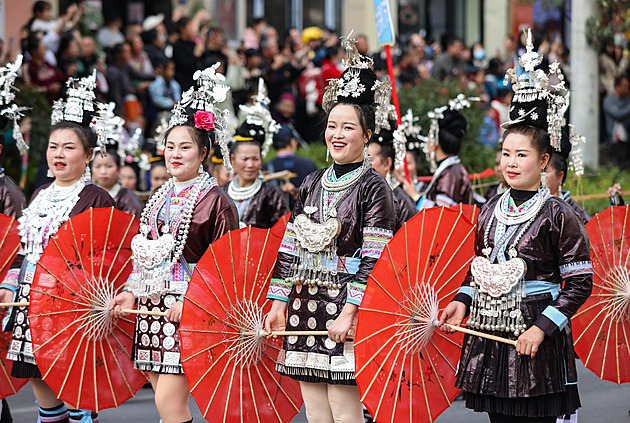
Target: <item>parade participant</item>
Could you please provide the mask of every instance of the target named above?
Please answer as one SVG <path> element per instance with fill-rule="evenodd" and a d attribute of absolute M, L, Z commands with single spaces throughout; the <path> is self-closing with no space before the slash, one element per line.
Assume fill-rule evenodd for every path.
<path fill-rule="evenodd" d="M 519 59 L 526 73 L 517 79 L 514 70 L 510 71 L 515 92 L 503 144 L 502 170 L 511 188 L 503 194 L 488 201 L 480 213 L 475 240 L 475 256 L 461 289 L 440 316 L 440 327 L 450 333 L 450 325 L 459 325 L 470 312 L 467 324 L 475 329 L 515 339 L 514 346 L 475 336 L 465 336 L 455 385 L 466 392 L 466 406 L 476 411 L 489 413 L 490 422 L 518 422 L 556 423 L 556 416 L 573 414 L 580 404 L 570 319 L 589 296 L 592 288 L 592 270 L 588 242 L 583 224 L 567 203 L 549 193 L 542 177 L 554 149 L 559 149 L 564 118 L 559 112 L 565 99 L 563 81 L 551 88 L 547 75 L 534 69 L 540 60 L 529 38 L 528 52 Z M 562 75 L 556 74 L 557 66 L 553 65 L 549 69 L 562 80 Z"/>
<path fill-rule="evenodd" d="M 567 126 L 563 132 L 561 144 L 561 151 L 554 151 L 551 156 L 546 174 L 547 180 L 547 185 L 550 191 L 551 195 L 561 198 L 570 205 L 584 224 L 588 223 L 592 218 L 570 195 L 570 191 L 563 191 L 562 186 L 566 180 L 569 168 L 567 161 L 574 151 L 574 148 L 579 148 L 579 143 L 571 141 L 576 134 L 573 128 L 569 129 Z M 576 169 L 576 174 L 580 174 L 580 170 Z M 568 134 L 570 129 L 573 135 Z M 583 170 L 581 163 L 578 166 Z M 574 163 L 571 164 L 575 167 Z"/>
<path fill-rule="evenodd" d="M 385 178 L 393 192 L 398 202 L 399 215 L 396 227 L 396 231 L 407 221 L 413 217 L 417 212 L 414 201 L 404 190 L 401 184 L 395 177 L 394 170 L 396 159 L 396 150 L 394 137 L 396 124 L 395 120 L 387 123 L 392 129 L 381 128 L 379 134 L 373 135 L 368 145 L 369 160 L 372 166 L 379 174 Z M 404 146 L 404 139 L 401 140 Z"/>
<path fill-rule="evenodd" d="M 11 119 L 13 122 L 13 135 L 21 154 L 26 153 L 27 148 L 22 135 L 18 121 L 23 115 L 24 108 L 17 107 L 13 102 L 15 98 L 15 90 L 14 83 L 23 57 L 19 55 L 15 63 L 8 63 L 7 66 L 0 68 L 0 86 L 2 89 L 0 92 L 0 130 L 4 130 Z M 16 183 L 10 176 L 6 175 L 4 169 L 0 167 L 0 213 L 11 217 L 18 218 L 22 215 L 22 211 L 26 206 L 26 199 L 24 194 Z M 0 155 L 4 146 L 5 137 L 4 133 L 0 133 Z"/>
<path fill-rule="evenodd" d="M 208 167 L 211 175 L 215 178 L 220 186 L 222 186 L 230 182 L 232 178 L 229 171 L 223 164 L 224 160 L 221 154 L 220 150 L 215 148 L 212 151 Z"/>
<path fill-rule="evenodd" d="M 428 140 L 425 145 L 425 149 L 434 173 L 431 181 L 424 194 L 419 200 L 417 206 L 418 210 L 442 205 L 449 207 L 460 203 L 467 204 L 473 204 L 473 197 L 472 188 L 468 173 L 457 155 L 461 147 L 462 139 L 466 131 L 467 121 L 461 111 L 465 107 L 470 107 L 470 100 L 478 100 L 461 95 L 450 101 L 448 106 L 441 107 L 429 113 L 431 124 Z"/>
<path fill-rule="evenodd" d="M 494 167 L 495 176 L 497 177 L 497 183 L 489 187 L 484 194 L 484 198 L 488 201 L 498 194 L 503 194 L 509 187 L 506 182 L 505 178 L 501 169 L 501 159 L 503 154 L 502 149 L 502 144 L 498 149 L 495 156 Z"/>
<path fill-rule="evenodd" d="M 126 213 L 134 215 L 139 218 L 143 207 L 142 202 L 135 193 L 123 187 L 119 181 L 121 167 L 120 166 L 121 160 L 115 148 L 113 147 L 107 147 L 104 152 L 98 152 L 94 157 L 91 164 L 93 177 L 99 187 L 107 191 L 114 200 L 117 209 Z"/>
<path fill-rule="evenodd" d="M 115 204 L 107 192 L 91 184 L 89 164 L 97 138 L 90 126 L 93 117 L 95 77 L 91 76 L 77 81 L 71 80 L 66 101 L 61 100 L 55 103 L 51 117 L 52 127 L 49 136 L 46 158 L 54 182 L 44 186 L 35 192 L 30 204 L 19 220 L 22 247 L 0 288 L 0 302 L 28 302 L 30 298 L 30 288 L 36 264 L 49 240 L 68 219 L 90 208 L 110 207 Z M 7 357 L 13 361 L 12 376 L 19 378 L 29 378 L 39 407 L 39 420 L 49 422 L 91 422 L 91 411 L 69 410 L 44 381 L 36 364 L 30 337 L 27 307 L 12 308 L 9 319 L 5 319 L 4 331 L 12 331 L 12 339 Z"/>
<path fill-rule="evenodd" d="M 170 179 L 169 172 L 166 165 L 164 157 L 158 156 L 149 159 L 150 165 L 149 179 L 150 185 L 150 190 L 153 191 L 159 188 L 163 185 Z"/>
<path fill-rule="evenodd" d="M 264 86 L 260 78 L 258 91 L 251 106 L 241 106 L 241 110 L 246 114 L 246 120 L 238 129 L 232 145 L 230 156 L 235 175 L 234 179 L 223 187 L 235 203 L 237 207 L 241 228 L 249 225 L 260 228 L 271 228 L 281 217 L 289 212 L 288 203 L 285 197 L 278 187 L 273 182 L 263 181 L 261 172 L 262 163 L 273 140 L 273 135 L 276 131 L 276 125 L 267 107 L 269 103 Z"/>
<path fill-rule="evenodd" d="M 406 193 L 411 197 L 415 205 L 421 197 L 420 193 L 425 191 L 425 183 L 418 180 L 418 156 L 419 152 L 426 142 L 428 138 L 421 135 L 422 127 L 417 124 L 418 118 L 413 116 L 412 112 L 409 108 L 407 113 L 401 117 L 401 129 L 406 140 L 405 152 L 405 161 L 400 165 L 396 166 L 395 172 L 396 178 L 403 188 Z M 407 178 L 408 173 L 409 179 Z"/>
<path fill-rule="evenodd" d="M 194 74 L 200 89 L 190 88 L 181 102 L 176 105 L 165 136 L 165 161 L 172 178 L 152 193 L 142 213 L 140 232 L 132 241 L 134 269 L 123 292 L 116 296 L 109 307 L 114 318 L 128 315 L 121 310 L 133 308 L 137 298 L 139 310 L 157 309 L 167 313 L 166 317 L 157 318 L 138 314 L 135 330 L 133 356 L 137 369 L 147 371 L 155 393 L 155 401 L 162 421 L 166 423 L 192 422 L 189 406 L 189 389 L 182 367 L 178 328 L 181 317 L 183 301 L 194 267 L 211 243 L 229 231 L 238 228 L 238 220 L 234 204 L 218 186 L 217 182 L 204 171 L 202 165 L 210 150 L 210 132 L 215 132 L 218 143 L 225 147 L 225 135 L 222 129 L 227 127 L 224 114 L 215 105 L 221 101 L 223 86 L 212 68 Z"/>
<path fill-rule="evenodd" d="M 349 52 L 349 59 L 344 61 L 347 67 L 339 79 L 331 81 L 323 102 L 327 117 L 325 139 L 328 150 L 334 162 L 332 166 L 311 173 L 302 184 L 279 251 L 267 298 L 274 300 L 265 324 L 266 332 L 288 329 L 293 331 L 328 330 L 328 336 L 285 336 L 277 367 L 278 372 L 300 382 L 309 422 L 363 422 L 363 412 L 354 372 L 353 342 L 347 338 L 365 291 L 369 274 L 394 232 L 397 216 L 394 196 L 386 181 L 370 165 L 365 148 L 376 129 L 374 107 L 390 87 L 378 81 L 370 67 L 372 60 L 359 55 L 353 41 L 347 37 L 342 44 Z"/>
<path fill-rule="evenodd" d="M 125 163 L 120 167 L 119 172 L 119 182 L 123 188 L 133 191 L 137 190 L 138 179 L 138 175 L 136 169 L 138 165 L 130 163 Z"/>

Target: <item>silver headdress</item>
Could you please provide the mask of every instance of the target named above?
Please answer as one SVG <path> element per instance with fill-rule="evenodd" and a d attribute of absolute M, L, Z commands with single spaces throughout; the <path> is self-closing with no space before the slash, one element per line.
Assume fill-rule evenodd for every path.
<path fill-rule="evenodd" d="M 0 114 L 13 122 L 14 128 L 14 137 L 21 155 L 26 154 L 29 148 L 24 139 L 22 134 L 19 129 L 18 121 L 25 115 L 22 112 L 29 108 L 19 107 L 13 103 L 17 89 L 14 84 L 21 66 L 23 57 L 22 55 L 18 55 L 14 63 L 9 63 L 4 67 L 0 68 L 0 109 Z"/>
<path fill-rule="evenodd" d="M 94 105 L 95 101 L 96 76 L 95 72 L 91 75 L 80 79 L 69 78 L 66 84 L 68 88 L 66 100 L 60 99 L 54 102 L 51 118 L 51 124 L 54 125 L 62 121 L 74 122 L 83 125 L 91 122 L 95 112 Z"/>
<path fill-rule="evenodd" d="M 124 128 L 125 120 L 120 117 L 115 115 L 114 111 L 115 107 L 115 103 L 111 102 L 107 104 L 96 102 L 97 111 L 93 123 L 93 128 L 96 130 L 98 149 L 103 156 L 107 145 L 117 145 L 119 155 L 124 156 L 124 151 L 123 142 L 125 139 L 125 132 Z"/>
<path fill-rule="evenodd" d="M 225 77 L 215 71 L 221 63 L 216 63 L 202 71 L 199 70 L 194 73 L 193 78 L 197 82 L 198 88 L 192 87 L 182 94 L 182 100 L 176 104 L 172 110 L 172 115 L 169 121 L 168 128 L 185 124 L 189 120 L 195 117 L 198 112 L 205 112 L 210 113 L 212 121 L 204 128 L 215 133 L 216 142 L 220 147 L 221 151 L 225 158 L 224 164 L 227 169 L 231 170 L 231 166 L 229 158 L 228 137 L 230 114 L 229 109 L 222 110 L 217 106 L 221 103 L 226 100 L 230 87 L 224 83 Z M 191 109 L 192 114 L 188 113 Z"/>
<path fill-rule="evenodd" d="M 568 106 L 568 98 L 563 75 L 557 61 L 549 66 L 549 76 L 542 69 L 535 69 L 542 61 L 542 56 L 533 50 L 531 30 L 528 30 L 526 52 L 518 59 L 521 69 L 520 74 L 515 67 L 506 72 L 506 79 L 511 80 L 514 95 L 510 109 L 510 121 L 503 123 L 502 127 L 508 127 L 520 123 L 546 130 L 550 136 L 551 144 L 558 152 L 561 148 L 562 129 L 565 125 L 564 112 Z M 550 75 L 555 76 L 559 82 L 553 86 L 550 82 Z"/>
<path fill-rule="evenodd" d="M 426 143 L 427 138 L 421 135 L 422 126 L 417 125 L 418 117 L 413 116 L 411 109 L 408 109 L 406 114 L 401 117 L 401 122 L 394 133 L 395 158 L 396 160 L 395 166 L 400 167 L 404 166 L 404 160 L 406 155 L 406 151 L 413 150 L 421 148 L 422 144 Z M 403 144 L 396 145 L 401 142 Z"/>
<path fill-rule="evenodd" d="M 572 148 L 569 154 L 569 159 L 568 170 L 573 170 L 577 176 L 581 176 L 584 174 L 584 170 L 582 153 L 581 144 L 586 143 L 586 138 L 582 135 L 577 132 L 573 124 L 569 124 L 570 132 L 570 141 Z"/>
<path fill-rule="evenodd" d="M 387 108 L 390 104 L 389 97 L 391 90 L 391 85 L 389 81 L 379 81 L 371 67 L 374 63 L 371 58 L 361 55 L 356 47 L 356 39 L 351 38 L 353 30 L 345 37 L 341 37 L 341 43 L 347 54 L 347 58 L 342 60 L 343 65 L 347 67 L 339 78 L 330 80 L 323 97 L 322 102 L 323 109 L 327 113 L 332 109 L 334 105 L 340 102 L 352 104 L 374 104 L 377 118 L 375 129 L 375 133 L 379 133 L 383 121 L 382 117 L 388 114 Z"/>
<path fill-rule="evenodd" d="M 430 120 L 430 125 L 428 135 L 426 142 L 422 144 L 422 149 L 430 164 L 431 172 L 435 172 L 437 169 L 437 165 L 435 161 L 431 156 L 429 152 L 429 147 L 439 143 L 439 134 L 440 126 L 439 121 L 444 118 L 444 114 L 447 110 L 456 111 L 461 111 L 472 106 L 472 102 L 476 101 L 480 101 L 480 97 L 467 97 L 463 94 L 459 94 L 459 95 L 448 101 L 448 105 L 436 108 L 434 110 L 426 113 Z"/>
<path fill-rule="evenodd" d="M 261 147 L 261 156 L 264 160 L 273 142 L 273 137 L 280 127 L 271 115 L 269 108 L 270 100 L 267 93 L 263 78 L 259 78 L 258 89 L 257 95 L 253 97 L 254 102 L 251 106 L 241 105 L 239 107 L 242 112 L 246 114 L 246 118 L 245 122 L 249 125 L 260 126 L 264 131 L 264 140 Z"/>

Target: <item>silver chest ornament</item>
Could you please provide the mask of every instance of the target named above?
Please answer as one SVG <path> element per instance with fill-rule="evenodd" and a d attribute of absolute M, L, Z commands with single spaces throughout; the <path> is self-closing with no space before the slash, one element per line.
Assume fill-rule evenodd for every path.
<path fill-rule="evenodd" d="M 169 286 L 169 282 L 172 277 L 172 270 L 174 263 L 169 259 L 175 247 L 176 241 L 170 232 L 167 224 L 162 229 L 163 234 L 157 239 L 153 240 L 148 238 L 151 230 L 150 226 L 146 224 L 141 224 L 140 233 L 134 236 L 131 243 L 131 247 L 134 261 L 137 270 L 139 274 L 139 279 L 143 281 L 143 286 L 146 292 L 138 293 L 138 296 L 151 296 L 164 293 Z"/>

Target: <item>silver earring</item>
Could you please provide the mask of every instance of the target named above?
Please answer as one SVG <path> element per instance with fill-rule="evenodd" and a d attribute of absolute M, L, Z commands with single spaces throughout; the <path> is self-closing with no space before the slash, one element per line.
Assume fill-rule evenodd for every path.
<path fill-rule="evenodd" d="M 329 160 L 330 152 L 327 148 L 326 157 L 326 162 L 330 161 Z"/>
<path fill-rule="evenodd" d="M 203 164 L 200 164 L 198 169 L 198 173 L 203 173 L 204 171 L 204 169 Z"/>
<path fill-rule="evenodd" d="M 47 173 L 47 177 L 50 178 L 54 178 L 54 175 L 51 170 L 52 169 L 48 169 Z"/>
<path fill-rule="evenodd" d="M 547 188 L 547 174 L 544 170 L 542 171 L 541 172 L 541 188 Z"/>
<path fill-rule="evenodd" d="M 166 170 L 167 174 L 170 174 L 170 172 L 168 168 Z"/>
<path fill-rule="evenodd" d="M 84 181 L 87 183 L 92 181 L 92 177 L 91 172 L 89 165 L 86 165 L 83 177 Z"/>

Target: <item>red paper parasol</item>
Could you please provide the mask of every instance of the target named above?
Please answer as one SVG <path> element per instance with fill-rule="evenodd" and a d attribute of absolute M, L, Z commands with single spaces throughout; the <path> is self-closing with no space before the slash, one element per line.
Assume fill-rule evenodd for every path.
<path fill-rule="evenodd" d="M 476 205 L 471 205 L 460 203 L 449 208 L 460 212 L 474 225 L 476 225 L 480 210 Z"/>
<path fill-rule="evenodd" d="M 590 242 L 591 256 L 594 273 L 592 294 L 572 319 L 576 351 L 586 367 L 602 379 L 618 383 L 630 382 L 630 241 L 629 206 L 609 208 L 597 214 L 586 226 Z"/>
<path fill-rule="evenodd" d="M 291 213 L 286 213 L 288 214 L 283 215 L 277 223 L 271 228 L 271 232 L 282 239 L 284 235 L 286 228 L 288 222 L 291 215 Z"/>
<path fill-rule="evenodd" d="M 0 280 L 4 280 L 9 269 L 19 250 L 21 241 L 18 228 L 19 224 L 15 218 L 0 214 Z"/>
<path fill-rule="evenodd" d="M 21 379 L 10 377 L 14 361 L 6 358 L 9 348 L 12 336 L 11 332 L 0 332 L 0 399 L 4 398 L 17 393 L 18 391 L 28 383 L 28 379 Z M 6 314 L 4 313 L 0 313 L 0 320 L 4 318 Z"/>
<path fill-rule="evenodd" d="M 265 299 L 281 239 L 267 230 L 248 227 L 230 232 L 211 245 L 195 268 L 194 274 L 185 297 L 180 332 L 183 365 L 190 389 L 205 418 L 217 422 L 288 422 L 299 412 L 302 402 L 299 384 L 275 371 L 276 360 L 281 344 L 281 338 L 269 340 L 260 336 L 263 326 L 264 315 L 269 312 L 272 301 Z"/>
<path fill-rule="evenodd" d="M 377 422 L 433 421 L 450 405 L 459 391 L 454 386 L 456 369 L 460 356 L 462 334 L 446 335 L 436 330 L 434 325 L 440 310 L 450 302 L 460 287 L 474 254 L 475 227 L 460 212 L 441 207 L 422 210 L 402 227 L 386 247 L 370 276 L 359 314 L 355 348 L 356 378 L 362 401 Z"/>
<path fill-rule="evenodd" d="M 139 222 L 132 216 L 112 208 L 89 209 L 67 221 L 51 239 L 38 264 L 31 291 L 29 318 L 35 357 L 44 379 L 60 398 L 74 408 L 99 411 L 106 408 L 117 407 L 134 395 L 146 381 L 145 375 L 134 369 L 130 358 L 133 340 L 134 322 L 128 319 L 111 319 L 108 310 L 111 299 L 121 290 L 131 271 L 131 238 L 138 233 Z"/>

